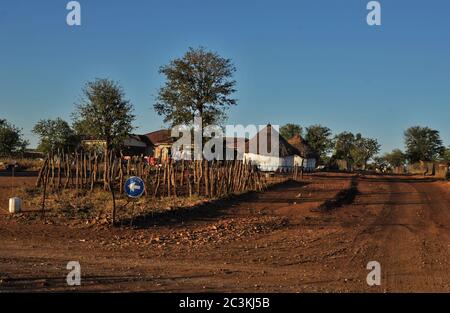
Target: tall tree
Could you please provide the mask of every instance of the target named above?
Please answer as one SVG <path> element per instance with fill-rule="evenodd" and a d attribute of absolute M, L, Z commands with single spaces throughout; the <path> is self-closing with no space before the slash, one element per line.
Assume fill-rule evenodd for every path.
<path fill-rule="evenodd" d="M 439 131 L 426 127 L 415 126 L 407 129 L 404 134 L 404 138 L 405 142 L 407 159 L 412 163 L 422 161 L 431 161 L 435 160 L 444 152 L 445 148 L 442 141 L 440 137 Z"/>
<path fill-rule="evenodd" d="M 13 157 L 19 155 L 24 152 L 25 149 L 29 142 L 23 138 L 22 130 L 11 124 L 4 119 L 0 119 L 0 157 Z"/>
<path fill-rule="evenodd" d="M 366 169 L 368 161 L 376 155 L 380 150 L 380 145 L 376 139 L 369 138 L 365 138 L 359 133 L 355 136 L 353 144 L 350 150 L 350 154 L 352 159 L 356 165 L 363 169 Z"/>
<path fill-rule="evenodd" d="M 300 125 L 291 123 L 289 123 L 281 127 L 280 128 L 280 135 L 287 140 L 288 140 L 294 137 L 295 136 L 302 136 L 303 134 L 303 129 Z"/>
<path fill-rule="evenodd" d="M 393 167 L 396 168 L 404 166 L 406 162 L 406 155 L 399 149 L 395 149 L 391 151 L 393 152 L 387 153 L 382 157 Z"/>
<path fill-rule="evenodd" d="M 133 129 L 132 123 L 134 119 L 133 111 L 133 107 L 129 100 L 125 100 L 125 93 L 118 83 L 107 79 L 96 79 L 95 81 L 87 83 L 83 89 L 81 102 L 76 105 L 76 109 L 73 114 L 74 124 L 74 128 L 77 134 L 81 136 L 104 141 L 106 145 L 107 150 L 114 148 L 120 147 L 127 136 Z"/>
<path fill-rule="evenodd" d="M 167 78 L 165 84 L 159 91 L 154 108 L 157 113 L 164 117 L 164 121 L 171 124 L 172 126 L 181 124 L 190 125 L 196 116 L 201 117 L 203 126 L 214 124 L 220 124 L 226 116 L 225 112 L 228 107 L 236 104 L 237 100 L 230 97 L 235 91 L 235 82 L 232 78 L 235 68 L 230 59 L 223 58 L 214 52 L 208 51 L 201 47 L 196 49 L 191 48 L 186 52 L 182 58 L 178 58 L 172 61 L 167 65 L 161 67 L 159 72 Z"/>
<path fill-rule="evenodd" d="M 328 153 L 331 151 L 333 143 L 332 138 L 331 140 L 332 133 L 330 129 L 326 127 L 316 124 L 318 125 L 312 125 L 306 128 L 306 132 L 305 139 L 315 155 L 319 158 L 318 162 L 323 163 L 327 158 Z"/>
<path fill-rule="evenodd" d="M 109 175 L 108 158 L 109 152 L 117 150 L 123 143 L 124 139 L 129 135 L 133 128 L 132 123 L 134 119 L 132 104 L 128 100 L 124 100 L 125 96 L 123 89 L 115 82 L 107 79 L 99 79 L 87 83 L 83 90 L 83 95 L 80 103 L 76 105 L 76 110 L 73 115 L 74 121 L 74 127 L 78 135 L 85 136 L 94 139 L 104 141 L 105 145 L 104 150 L 104 189 L 110 189 L 113 193 L 115 188 L 111 188 L 112 181 L 108 180 Z M 113 223 L 115 216 L 115 208 L 113 211 Z"/>
<path fill-rule="evenodd" d="M 38 146 L 38 150 L 48 153 L 49 152 L 58 150 L 65 151 L 73 151 L 78 143 L 78 139 L 74 132 L 70 126 L 67 122 L 60 118 L 54 119 L 44 119 L 39 121 L 34 127 L 32 131 L 40 136 L 40 141 Z"/>
<path fill-rule="evenodd" d="M 334 141 L 334 156 L 335 158 L 345 160 L 349 165 L 353 165 L 353 160 L 351 152 L 354 145 L 355 137 L 354 133 L 348 132 L 343 132 L 335 136 Z"/>

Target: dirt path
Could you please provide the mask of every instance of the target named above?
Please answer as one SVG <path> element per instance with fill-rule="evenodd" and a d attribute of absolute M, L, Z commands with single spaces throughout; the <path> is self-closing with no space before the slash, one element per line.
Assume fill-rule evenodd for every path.
<path fill-rule="evenodd" d="M 66 263 L 75 259 L 82 265 L 82 286 L 74 290 L 121 291 L 160 291 L 169 292 L 188 291 L 307 292 L 324 291 L 341 292 L 450 291 L 450 188 L 443 183 L 426 179 L 392 176 L 354 177 L 350 175 L 313 175 L 301 183 L 290 183 L 261 194 L 257 194 L 222 204 L 216 208 L 217 212 L 206 217 L 184 217 L 170 224 L 147 225 L 139 229 L 72 228 L 39 223 L 25 224 L 4 217 L 0 219 L 0 290 L 73 290 L 65 285 Z M 381 265 L 382 277 L 381 286 L 369 287 L 366 282 L 368 261 L 378 261 Z M 358 194 L 347 193 L 352 185 Z M 345 196 L 338 201 L 334 201 L 338 193 Z"/>
<path fill-rule="evenodd" d="M 387 182 L 381 182 L 389 188 L 387 202 L 384 200 L 380 212 L 374 221 L 358 236 L 355 244 L 364 248 L 367 254 L 381 263 L 385 280 L 385 290 L 390 291 L 450 291 L 450 241 L 449 232 L 450 198 L 448 192 L 440 183 L 414 180 L 394 180 Z"/>

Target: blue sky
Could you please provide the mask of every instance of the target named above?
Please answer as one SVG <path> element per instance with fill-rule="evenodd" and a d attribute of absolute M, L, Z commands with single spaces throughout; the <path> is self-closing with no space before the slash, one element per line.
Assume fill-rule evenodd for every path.
<path fill-rule="evenodd" d="M 1 0 L 0 6 L 0 115 L 22 128 L 34 147 L 37 141 L 30 130 L 39 119 L 61 117 L 68 120 L 85 82 L 104 77 L 119 81 L 135 108 L 137 133 L 145 133 L 163 126 L 162 120 L 152 109 L 156 91 L 164 82 L 157 68 L 184 53 L 189 46 L 204 46 L 234 60 L 236 71 L 238 105 L 229 111 L 229 124 L 282 124 L 292 122 L 305 126 L 318 123 L 328 126 L 336 133 L 347 130 L 378 138 L 384 152 L 403 145 L 402 133 L 408 126 L 426 125 L 439 130 L 446 145 L 450 145 L 450 2 L 446 0 L 413 1 L 399 0 L 382 0 L 382 27 L 369 27 L 366 22 L 366 0 L 316 0 L 300 1 L 270 0 L 225 1 L 205 0 L 186 1 L 180 0 L 148 1 L 79 0 L 82 8 L 82 26 L 69 28 L 66 23 L 66 0 L 27 1 L 21 0 Z"/>

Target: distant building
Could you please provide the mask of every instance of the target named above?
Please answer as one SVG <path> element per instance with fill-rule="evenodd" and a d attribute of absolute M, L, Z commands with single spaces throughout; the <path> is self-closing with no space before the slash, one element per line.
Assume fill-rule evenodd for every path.
<path fill-rule="evenodd" d="M 261 170 L 270 171 L 274 171 L 292 168 L 294 166 L 303 166 L 305 170 L 311 171 L 315 169 L 316 159 L 311 153 L 309 146 L 300 138 L 294 138 L 291 140 L 292 144 L 285 140 L 278 132 L 269 125 L 265 127 L 269 147 L 270 143 L 271 131 L 279 138 L 279 156 L 272 156 L 259 149 L 258 143 L 258 139 L 264 130 L 262 130 L 250 140 L 245 138 L 233 137 L 223 137 L 223 160 L 231 159 L 226 156 L 232 156 L 232 159 L 243 159 L 257 165 Z M 162 129 L 142 135 L 130 134 L 123 142 L 121 153 L 125 156 L 137 156 L 152 157 L 162 162 L 169 160 L 172 156 L 172 147 L 178 138 L 171 137 L 171 129 Z M 106 144 L 104 140 L 83 140 L 81 144 L 86 150 L 95 150 L 99 152 L 103 151 Z M 255 143 L 258 148 L 255 154 L 249 147 Z M 187 152 L 192 154 L 192 151 Z"/>
<path fill-rule="evenodd" d="M 301 148 L 303 152 L 292 145 L 284 138 L 269 124 L 246 143 L 246 149 L 244 155 L 244 160 L 249 161 L 253 164 L 257 165 L 260 170 L 265 171 L 280 171 L 290 169 L 295 166 L 303 166 L 305 170 L 311 171 L 315 169 L 316 160 L 317 159 L 307 152 L 310 151 L 309 147 L 303 141 L 301 144 Z M 271 141 L 272 133 L 275 139 L 278 137 L 278 151 L 277 156 L 270 153 L 272 144 Z M 266 138 L 262 137 L 262 140 L 266 139 L 268 149 L 268 152 L 263 150 L 259 145 L 260 136 L 267 136 Z M 252 147 L 256 147 L 256 151 L 252 151 Z"/>
<path fill-rule="evenodd" d="M 151 132 L 144 135 L 149 141 L 148 155 L 163 161 L 167 161 L 171 155 L 171 150 L 173 143 L 177 140 L 171 136 L 171 129 L 162 129 L 157 131 Z"/>
<path fill-rule="evenodd" d="M 81 141 L 81 148 L 88 151 L 95 151 L 100 152 L 104 150 L 106 145 L 106 141 L 104 140 L 88 139 L 84 139 L 82 140 Z"/>
<path fill-rule="evenodd" d="M 310 147 L 300 135 L 293 135 L 295 136 L 288 140 L 289 145 L 290 144 L 299 151 L 300 155 L 300 156 L 303 160 L 304 164 L 303 163 L 304 168 L 310 171 L 315 169 L 318 156 L 314 154 L 314 153 Z"/>
<path fill-rule="evenodd" d="M 26 149 L 23 154 L 23 158 L 36 159 L 44 159 L 45 157 L 45 153 L 39 151 L 35 149 Z"/>
<path fill-rule="evenodd" d="M 147 156 L 152 153 L 152 145 L 148 138 L 144 135 L 139 135 L 131 134 L 126 138 L 124 139 L 123 144 L 121 150 L 124 156 L 135 156 L 140 155 Z M 86 150 L 101 152 L 104 150 L 106 144 L 105 140 L 86 139 L 81 141 L 81 147 Z"/>
<path fill-rule="evenodd" d="M 134 135 L 130 135 L 124 140 L 122 153 L 125 155 L 130 156 L 140 155 L 147 156 L 151 155 L 153 150 L 152 144 L 148 137 L 144 135 L 136 135 L 132 134 Z"/>

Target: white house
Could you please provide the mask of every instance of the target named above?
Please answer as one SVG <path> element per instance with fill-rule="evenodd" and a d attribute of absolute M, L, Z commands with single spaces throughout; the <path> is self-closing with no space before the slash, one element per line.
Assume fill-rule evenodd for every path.
<path fill-rule="evenodd" d="M 295 135 L 295 136 L 288 140 L 288 143 L 298 150 L 301 159 L 300 162 L 303 162 L 303 168 L 307 171 L 311 171 L 315 170 L 316 166 L 316 162 L 317 158 L 310 147 L 303 139 L 300 135 Z"/>
<path fill-rule="evenodd" d="M 310 171 L 315 170 L 316 160 L 309 152 L 310 150 L 306 143 L 302 142 L 303 152 L 289 143 L 269 124 L 246 143 L 246 147 L 243 159 L 257 165 L 260 170 L 265 171 L 277 171 L 288 170 L 295 166 L 303 166 L 305 170 Z M 278 149 L 271 152 L 272 140 L 275 139 L 278 138 Z M 259 144 L 265 145 L 264 142 L 267 142 L 267 147 L 261 146 Z M 276 148 L 276 140 L 274 143 L 274 148 Z M 265 137 L 267 141 L 263 141 Z"/>

